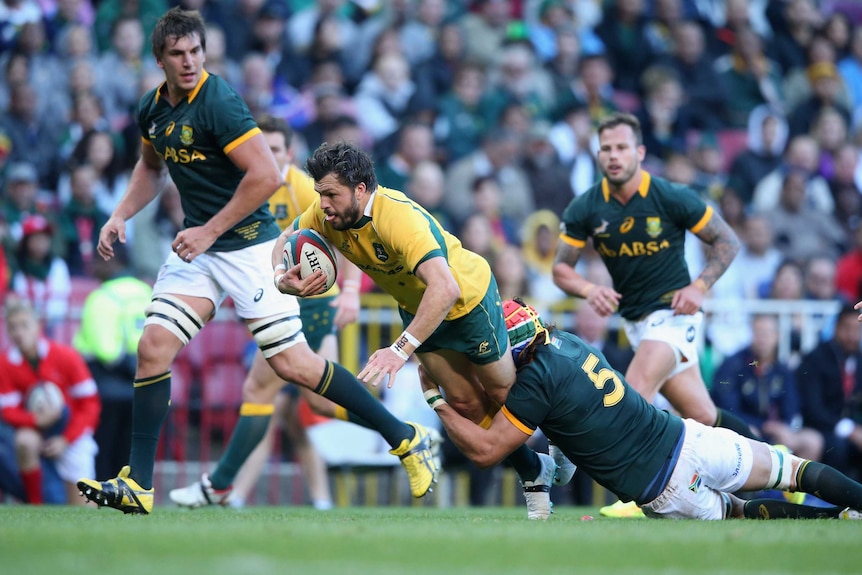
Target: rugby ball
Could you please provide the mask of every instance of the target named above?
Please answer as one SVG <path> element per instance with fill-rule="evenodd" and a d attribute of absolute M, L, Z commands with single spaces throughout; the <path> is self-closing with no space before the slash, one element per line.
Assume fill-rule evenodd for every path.
<path fill-rule="evenodd" d="M 38 384 L 29 391 L 26 401 L 26 409 L 32 413 L 60 411 L 65 404 L 65 399 L 61 389 L 55 383 L 46 381 Z"/>
<path fill-rule="evenodd" d="M 326 290 L 330 289 L 335 283 L 337 276 L 337 260 L 335 251 L 331 244 L 319 233 L 311 229 L 300 229 L 289 236 L 284 246 L 283 256 L 285 268 L 290 269 L 299 264 L 300 268 L 300 278 L 304 278 L 321 269 L 326 277 Z"/>

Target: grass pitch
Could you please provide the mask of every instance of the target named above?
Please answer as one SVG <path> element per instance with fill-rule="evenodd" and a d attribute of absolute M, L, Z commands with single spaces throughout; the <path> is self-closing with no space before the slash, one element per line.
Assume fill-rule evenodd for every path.
<path fill-rule="evenodd" d="M 117 573 L 122 575 L 259 574 L 268 573 L 301 574 L 422 575 L 460 573 L 475 575 L 521 575 L 637 573 L 714 574 L 861 573 L 862 564 L 862 521 L 736 521 L 714 522 L 600 519 L 595 508 L 559 507 L 549 522 L 529 522 L 522 508 L 348 508 L 319 513 L 309 508 L 250 508 L 240 511 L 219 508 L 190 511 L 159 507 L 151 517 L 125 516 L 111 509 L 8 506 L 0 507 L 0 563 L 3 573 L 44 575 Z M 581 521 L 587 513 L 597 519 Z"/>

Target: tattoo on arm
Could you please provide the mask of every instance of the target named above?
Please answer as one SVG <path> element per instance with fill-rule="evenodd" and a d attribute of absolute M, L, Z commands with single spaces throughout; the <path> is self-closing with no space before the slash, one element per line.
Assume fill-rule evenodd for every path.
<path fill-rule="evenodd" d="M 583 250 L 579 248 L 562 241 L 558 241 L 554 263 L 565 263 L 572 267 L 576 265 L 580 257 Z"/>
<path fill-rule="evenodd" d="M 710 288 L 729 266 L 739 250 L 740 244 L 736 235 L 727 223 L 716 213 L 705 226 L 696 234 L 702 241 L 710 246 L 706 255 L 706 264 L 700 277 Z"/>

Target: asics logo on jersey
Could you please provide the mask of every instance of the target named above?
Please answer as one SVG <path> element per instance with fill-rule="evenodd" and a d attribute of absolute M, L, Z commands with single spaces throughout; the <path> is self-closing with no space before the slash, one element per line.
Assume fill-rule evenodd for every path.
<path fill-rule="evenodd" d="M 689 326 L 686 333 L 686 339 L 689 343 L 694 341 L 695 337 L 695 330 L 694 326 Z"/>
<path fill-rule="evenodd" d="M 257 303 L 258 302 L 263 298 L 264 292 L 263 288 L 259 288 L 255 293 L 255 295 L 253 299 L 253 301 Z"/>
<path fill-rule="evenodd" d="M 632 228 L 634 224 L 634 217 L 626 217 L 623 222 L 620 226 L 619 231 L 624 234 L 629 232 Z"/>

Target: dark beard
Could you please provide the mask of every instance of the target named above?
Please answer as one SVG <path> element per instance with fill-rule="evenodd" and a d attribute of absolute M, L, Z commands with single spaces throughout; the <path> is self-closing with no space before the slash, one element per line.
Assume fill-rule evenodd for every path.
<path fill-rule="evenodd" d="M 341 223 L 337 225 L 334 223 L 331 224 L 334 229 L 338 231 L 344 231 L 351 228 L 359 222 L 362 216 L 360 209 L 359 203 L 354 199 L 351 205 L 344 215 L 338 217 Z"/>

